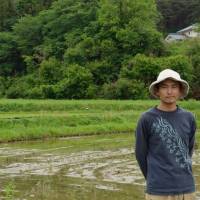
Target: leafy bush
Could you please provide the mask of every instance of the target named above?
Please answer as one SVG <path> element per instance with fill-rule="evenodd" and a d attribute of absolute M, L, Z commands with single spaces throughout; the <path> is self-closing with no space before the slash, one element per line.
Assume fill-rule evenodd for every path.
<path fill-rule="evenodd" d="M 137 80 L 144 81 L 145 85 L 148 85 L 157 78 L 158 75 L 161 70 L 168 68 L 175 70 L 181 74 L 182 78 L 183 78 L 189 81 L 192 79 L 192 66 L 188 57 L 186 56 L 180 55 L 165 57 L 148 57 L 144 55 L 139 54 L 137 55 L 126 62 L 121 70 L 120 77 L 125 78 Z"/>
<path fill-rule="evenodd" d="M 9 81 L 10 83 L 7 90 L 6 89 L 5 96 L 8 98 L 30 98 L 30 96 L 28 96 L 32 93 L 30 91 L 37 85 L 39 85 L 39 81 L 37 76 L 35 75 L 37 74 L 30 74 L 25 76 L 13 78 Z"/>
<path fill-rule="evenodd" d="M 88 69 L 85 69 L 85 68 L 78 65 L 71 65 L 69 66 L 68 66 L 64 75 L 64 79 L 61 80 L 55 87 L 55 89 L 56 97 L 59 98 L 78 99 L 87 98 L 88 89 L 90 85 L 92 82 L 92 75 Z"/>
<path fill-rule="evenodd" d="M 5 95 L 6 87 L 6 79 L 4 77 L 0 76 L 0 97 L 3 97 Z"/>
<path fill-rule="evenodd" d="M 37 87 L 31 88 L 28 92 L 28 98 L 33 99 L 40 99 L 44 98 L 44 96 L 42 92 L 42 88 L 38 86 Z"/>
<path fill-rule="evenodd" d="M 127 78 L 133 80 L 131 79 L 139 80 L 143 82 L 143 80 L 145 84 L 148 85 L 153 81 L 155 80 L 162 67 L 161 64 L 160 60 L 157 58 L 152 57 L 148 57 L 144 55 L 140 54 L 137 54 L 137 55 L 126 62 L 123 65 L 120 75 L 123 78 Z"/>
<path fill-rule="evenodd" d="M 42 83 L 50 84 L 54 84 L 63 78 L 63 75 L 61 62 L 60 62 L 54 58 L 49 58 L 48 60 L 44 60 L 40 65 L 39 72 L 39 76 Z"/>
<path fill-rule="evenodd" d="M 105 84 L 103 88 L 103 96 L 108 99 L 143 99 L 147 98 L 148 94 L 148 91 L 144 84 L 144 83 L 135 80 L 131 80 L 120 78 L 117 82 L 109 84 Z"/>
<path fill-rule="evenodd" d="M 193 68 L 193 73 L 191 84 L 191 96 L 196 99 L 200 99 L 200 39 L 195 39 L 197 40 L 193 40 L 190 47 L 188 49 L 187 54 L 191 60 Z"/>

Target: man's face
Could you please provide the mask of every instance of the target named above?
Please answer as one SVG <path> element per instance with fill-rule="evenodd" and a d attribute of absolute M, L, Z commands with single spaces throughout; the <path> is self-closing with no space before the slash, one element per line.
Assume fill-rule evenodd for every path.
<path fill-rule="evenodd" d="M 166 79 L 166 80 L 160 83 L 159 83 L 157 92 L 156 93 L 156 94 L 160 99 L 163 103 L 168 104 L 172 104 L 176 103 L 176 101 L 180 98 L 181 94 L 181 87 L 179 82 L 169 79 Z"/>

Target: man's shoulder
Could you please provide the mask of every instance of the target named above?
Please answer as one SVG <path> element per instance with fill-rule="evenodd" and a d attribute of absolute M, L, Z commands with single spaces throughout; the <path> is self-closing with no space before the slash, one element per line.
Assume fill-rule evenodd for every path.
<path fill-rule="evenodd" d="M 148 119 L 151 117 L 155 115 L 155 111 L 153 110 L 156 108 L 149 108 L 149 109 L 142 113 L 141 115 L 141 119 L 145 119 L 143 120 Z"/>
<path fill-rule="evenodd" d="M 143 111 L 143 115 L 151 115 L 155 113 L 155 107 L 151 107 L 153 108 L 150 108 L 144 112 Z"/>
<path fill-rule="evenodd" d="M 181 107 L 179 107 L 179 112 L 184 114 L 193 115 L 193 113 L 185 108 Z"/>
<path fill-rule="evenodd" d="M 195 114 L 192 112 L 184 108 L 180 107 L 179 108 L 179 113 L 184 116 L 190 117 L 191 118 L 195 118 Z"/>

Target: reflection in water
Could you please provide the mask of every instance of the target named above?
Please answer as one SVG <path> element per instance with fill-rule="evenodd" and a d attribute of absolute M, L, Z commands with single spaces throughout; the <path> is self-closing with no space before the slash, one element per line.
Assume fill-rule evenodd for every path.
<path fill-rule="evenodd" d="M 53 200 L 57 199 L 62 200 L 66 199 L 71 200 L 79 199 L 84 200 L 100 200 L 105 199 L 127 200 L 131 199 L 138 200 L 143 199 L 145 182 L 134 158 L 132 149 L 122 148 L 115 150 L 93 151 L 69 152 L 65 151 L 66 147 L 61 146 L 60 148 L 42 150 L 34 149 L 18 149 L 10 147 L 0 148 L 0 152 L 1 196 L 5 195 L 5 188 L 8 183 L 12 183 L 15 187 L 13 188 L 15 196 L 15 199 L 44 199 Z M 197 183 L 197 195 L 200 190 L 199 186 L 200 180 L 199 176 L 200 172 L 200 168 L 197 167 L 200 165 L 200 152 L 196 151 L 194 155 L 194 166 L 195 176 Z"/>

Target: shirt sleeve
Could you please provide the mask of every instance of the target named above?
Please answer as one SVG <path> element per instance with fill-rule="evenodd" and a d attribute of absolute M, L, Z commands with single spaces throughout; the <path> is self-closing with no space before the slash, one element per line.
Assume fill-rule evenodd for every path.
<path fill-rule="evenodd" d="M 136 137 L 135 144 L 135 153 L 136 159 L 143 174 L 146 180 L 147 174 L 147 157 L 148 149 L 147 132 L 147 127 L 146 129 L 147 123 L 146 125 L 145 120 L 143 116 L 139 119 L 135 133 L 135 139 Z"/>
<path fill-rule="evenodd" d="M 194 115 L 192 119 L 191 131 L 191 135 L 189 141 L 189 154 L 191 158 L 193 153 L 194 148 L 195 140 L 196 124 L 196 121 Z"/>

